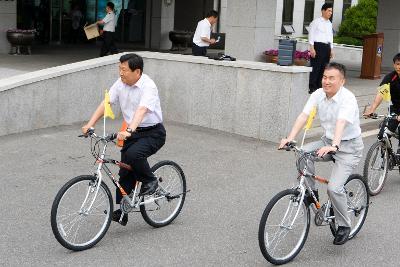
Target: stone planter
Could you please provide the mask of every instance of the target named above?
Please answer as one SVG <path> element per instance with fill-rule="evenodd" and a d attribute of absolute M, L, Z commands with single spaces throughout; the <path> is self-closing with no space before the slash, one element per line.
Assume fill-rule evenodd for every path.
<path fill-rule="evenodd" d="M 21 47 L 26 47 L 27 49 L 28 54 L 31 54 L 31 46 L 34 40 L 35 34 L 35 32 L 22 32 L 14 31 L 16 32 L 8 31 L 7 34 L 7 39 L 11 45 L 11 46 L 10 54 L 21 54 Z M 13 52 L 14 48 L 16 49 L 15 53 Z"/>
<path fill-rule="evenodd" d="M 276 55 L 265 54 L 266 62 L 269 63 L 274 63 L 276 64 L 278 60 L 278 56 Z"/>
<path fill-rule="evenodd" d="M 187 48 L 192 41 L 193 35 L 194 34 L 193 32 L 185 31 L 170 31 L 169 34 L 169 38 L 172 43 L 171 51 L 178 51 L 187 49 Z"/>

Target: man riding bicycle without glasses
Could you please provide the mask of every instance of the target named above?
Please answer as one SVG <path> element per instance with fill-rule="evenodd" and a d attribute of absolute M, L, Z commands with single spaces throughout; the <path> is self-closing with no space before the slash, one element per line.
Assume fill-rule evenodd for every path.
<path fill-rule="evenodd" d="M 316 107 L 324 134 L 320 140 L 304 146 L 305 151 L 315 151 L 320 161 L 326 161 L 333 160 L 334 164 L 329 181 L 328 188 L 328 195 L 332 202 L 336 223 L 338 227 L 335 238 L 333 242 L 336 245 L 342 245 L 347 241 L 350 231 L 350 220 L 347 208 L 347 199 L 344 187 L 345 182 L 362 157 L 363 144 L 361 134 L 358 105 L 354 94 L 344 87 L 345 79 L 345 67 L 341 64 L 332 62 L 326 65 L 322 80 L 322 87 L 312 93 L 305 106 L 302 113 L 298 116 L 288 137 L 281 140 L 279 148 L 283 148 L 286 144 L 294 139 L 306 123 L 309 115 L 313 108 Z M 307 178 L 308 183 L 318 199 L 318 192 L 316 191 L 315 180 L 311 178 Z M 308 167 L 311 173 L 315 173 L 314 161 L 307 161 Z M 314 203 L 314 199 L 309 195 L 306 199 L 308 205 Z M 334 154 L 327 154 L 330 152 L 334 152 Z"/>
<path fill-rule="evenodd" d="M 390 131 L 395 132 L 400 122 L 400 77 L 399 79 L 400 71 L 400 52 L 393 57 L 393 65 L 394 71 L 386 75 L 381 81 L 380 86 L 386 84 L 390 84 L 390 95 L 391 97 L 390 114 L 393 113 L 397 114 L 397 120 L 389 120 L 388 127 Z M 379 91 L 376 96 L 372 105 L 365 111 L 363 115 L 368 117 L 372 115 L 376 110 L 382 102 L 383 98 L 382 94 Z M 399 147 L 398 145 L 397 155 L 400 156 L 400 139 L 399 141 Z"/>
<path fill-rule="evenodd" d="M 155 153 L 165 144 L 166 132 L 162 122 L 162 114 L 158 92 L 156 85 L 150 77 L 143 73 L 143 59 L 138 55 L 131 53 L 120 57 L 119 71 L 120 77 L 112 86 L 109 92 L 110 96 L 110 104 L 119 104 L 124 119 L 128 125 L 127 129 L 119 132 L 117 138 L 120 140 L 125 140 L 121 152 L 121 161 L 131 166 L 132 171 L 121 168 L 119 172 L 120 179 L 119 182 L 126 192 L 131 192 L 136 180 L 143 182 L 140 195 L 153 194 L 158 186 L 158 182 L 151 170 L 147 158 Z M 87 124 L 82 127 L 82 132 L 86 134 L 89 128 L 93 127 L 96 123 L 104 114 L 104 100 L 98 107 Z M 112 219 L 118 222 L 122 213 L 120 209 L 114 211 Z M 120 191 L 116 189 L 116 203 L 119 204 L 122 198 Z M 120 223 L 125 226 L 129 217 L 125 213 Z"/>

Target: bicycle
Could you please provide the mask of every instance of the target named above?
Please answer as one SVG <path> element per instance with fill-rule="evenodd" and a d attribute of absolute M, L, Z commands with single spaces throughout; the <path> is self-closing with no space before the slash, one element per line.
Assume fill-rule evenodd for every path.
<path fill-rule="evenodd" d="M 391 138 L 392 136 L 399 140 L 399 134 L 397 130 L 393 133 L 388 128 L 388 124 L 390 120 L 396 120 L 397 115 L 395 114 L 379 115 L 374 113 L 365 117 L 375 119 L 384 118 L 379 127 L 379 131 L 377 137 L 377 141 L 370 147 L 365 160 L 363 174 L 367 181 L 368 185 L 368 191 L 371 196 L 374 196 L 380 193 L 386 180 L 389 170 L 393 170 L 396 166 L 400 166 L 400 159 L 397 158 L 393 149 Z"/>
<path fill-rule="evenodd" d="M 66 248 L 75 251 L 85 250 L 94 246 L 103 238 L 110 226 L 113 210 L 113 199 L 109 188 L 103 180 L 103 172 L 107 175 L 123 196 L 120 205 L 121 213 L 120 222 L 124 215 L 134 211 L 140 212 L 145 222 L 154 227 L 161 227 L 170 224 L 178 215 L 182 209 L 187 191 L 185 176 L 182 169 L 177 163 L 170 161 L 160 161 L 153 166 L 152 170 L 159 182 L 159 186 L 154 194 L 144 196 L 139 194 L 140 182 L 136 181 L 134 189 L 128 194 L 120 185 L 106 164 L 115 165 L 130 170 L 131 166 L 116 160 L 105 158 L 108 144 L 116 138 L 116 133 L 103 136 L 98 136 L 91 127 L 85 137 L 91 138 L 91 152 L 95 159 L 95 170 L 93 175 L 81 175 L 70 180 L 60 189 L 55 198 L 51 210 L 51 225 L 53 234 L 59 243 Z"/>
<path fill-rule="evenodd" d="M 331 201 L 329 200 L 321 206 L 305 178 L 310 177 L 321 183 L 328 184 L 328 180 L 322 177 L 308 172 L 306 163 L 310 160 L 314 162 L 317 156 L 315 152 L 307 152 L 297 147 L 295 142 L 289 142 L 286 146 L 285 150 L 295 152 L 297 159 L 296 164 L 299 174 L 298 179 L 298 184 L 291 188 L 278 193 L 270 200 L 265 209 L 260 220 L 258 236 L 260 249 L 266 260 L 273 264 L 278 265 L 288 263 L 296 257 L 303 247 L 308 236 L 310 225 L 310 209 L 305 200 L 306 196 L 312 196 L 316 207 L 312 207 L 315 214 L 314 223 L 318 226 L 322 226 L 329 225 L 332 234 L 335 236 L 337 228 L 333 211 Z M 361 229 L 367 216 L 369 199 L 366 183 L 360 175 L 356 174 L 351 174 L 345 184 L 345 188 L 348 204 L 348 210 L 351 220 L 351 228 L 349 239 L 353 238 Z"/>

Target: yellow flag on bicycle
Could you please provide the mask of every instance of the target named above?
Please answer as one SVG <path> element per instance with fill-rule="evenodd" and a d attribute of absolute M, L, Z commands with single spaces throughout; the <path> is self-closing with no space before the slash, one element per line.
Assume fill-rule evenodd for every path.
<path fill-rule="evenodd" d="M 387 102 L 391 101 L 390 86 L 390 84 L 388 83 L 386 84 L 384 84 L 378 87 L 378 91 L 382 96 L 384 101 L 389 101 Z"/>
<path fill-rule="evenodd" d="M 311 127 L 314 119 L 317 112 L 317 108 L 318 107 L 314 106 L 311 111 L 308 117 L 306 124 L 304 128 L 305 130 L 309 130 Z"/>
<path fill-rule="evenodd" d="M 108 117 L 112 119 L 115 119 L 115 116 L 112 110 L 110 103 L 110 98 L 109 94 L 107 90 L 105 90 L 105 94 L 104 105 L 105 106 L 104 117 L 106 118 Z"/>

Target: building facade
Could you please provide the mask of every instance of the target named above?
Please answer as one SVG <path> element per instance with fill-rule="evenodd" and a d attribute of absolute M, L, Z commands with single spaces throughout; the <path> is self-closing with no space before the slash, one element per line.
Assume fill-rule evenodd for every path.
<path fill-rule="evenodd" d="M 129 47 L 130 45 L 146 49 L 157 49 L 166 50 L 172 47 L 168 33 L 172 30 L 194 31 L 198 21 L 204 18 L 206 12 L 211 9 L 219 10 L 220 18 L 215 30 L 226 33 L 225 52 L 240 59 L 251 60 L 262 60 L 262 53 L 265 49 L 274 47 L 274 39 L 282 33 L 282 25 L 292 25 L 294 30 L 293 36 L 303 36 L 307 34 L 307 28 L 311 21 L 320 15 L 320 9 L 324 2 L 332 2 L 334 7 L 332 20 L 333 26 L 336 32 L 342 20 L 346 9 L 358 3 L 359 0 L 210 0 L 112 0 L 116 6 L 117 22 L 116 34 L 119 42 Z M 87 23 L 92 23 L 105 15 L 105 6 L 108 0 L 0 0 L 0 53 L 8 53 L 10 46 L 6 39 L 6 30 L 12 28 L 30 29 L 34 28 L 38 30 L 37 42 L 50 43 L 71 42 L 71 12 L 76 7 L 81 10 L 83 16 L 81 26 Z M 399 50 L 400 36 L 400 25 L 394 13 L 400 6 L 400 1 L 396 0 L 379 1 L 378 22 L 378 31 L 385 32 L 384 64 L 388 65 L 393 54 Z"/>

